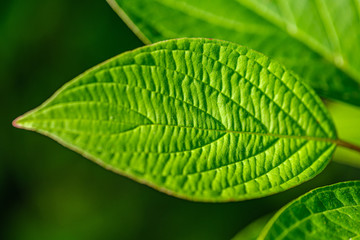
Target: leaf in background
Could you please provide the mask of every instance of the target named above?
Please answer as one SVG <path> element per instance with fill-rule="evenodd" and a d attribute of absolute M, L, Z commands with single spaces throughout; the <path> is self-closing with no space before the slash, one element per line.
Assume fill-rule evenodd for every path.
<path fill-rule="evenodd" d="M 334 121 L 337 130 L 341 139 L 345 139 L 354 143 L 355 144 L 360 145 L 360 130 L 359 126 L 360 118 L 360 108 L 352 106 L 347 104 L 334 102 L 330 102 L 327 107 Z M 350 149 L 344 148 L 337 148 L 334 155 L 334 161 L 352 166 L 359 167 L 360 169 L 360 156 L 359 152 Z"/>
<path fill-rule="evenodd" d="M 346 240 L 353 239 L 360 236 L 360 181 L 352 181 L 337 184 L 316 189 L 302 196 L 286 206 L 273 217 L 260 235 L 259 239 L 275 239 L 279 240 L 284 239 L 322 239 L 326 240 L 333 239 L 342 239 Z"/>
<path fill-rule="evenodd" d="M 223 41 L 200 39 L 180 39 L 166 41 L 119 55 L 81 75 L 63 87 L 49 100 L 38 108 L 15 121 L 13 125 L 39 132 L 52 138 L 109 169 L 148 184 L 160 190 L 180 197 L 202 201 L 218 201 L 241 200 L 264 196 L 288 189 L 317 175 L 327 164 L 335 148 L 337 138 L 333 124 L 322 102 L 310 88 L 276 62 L 259 53 L 241 46 Z"/>
<path fill-rule="evenodd" d="M 285 1 L 253 0 L 115 0 L 107 0 L 112 7 L 145 43 L 181 37 L 203 37 L 221 39 L 238 43 L 259 51 L 269 56 L 274 57 L 288 68 L 293 70 L 304 79 L 322 96 L 343 101 L 360 106 L 360 0 L 345 0 L 341 1 L 321 0 Z"/>
<path fill-rule="evenodd" d="M 266 215 L 258 219 L 251 223 L 239 232 L 232 240 L 257 240 L 261 232 L 265 226 L 272 216 L 271 214 L 267 215 Z"/>

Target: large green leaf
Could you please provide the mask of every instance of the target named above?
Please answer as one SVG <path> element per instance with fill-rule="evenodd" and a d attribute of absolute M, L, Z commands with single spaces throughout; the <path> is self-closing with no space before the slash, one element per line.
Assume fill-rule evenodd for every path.
<path fill-rule="evenodd" d="M 264 229 L 259 238 L 260 239 L 275 239 L 279 240 L 286 239 L 309 239 L 340 240 L 359 239 L 360 235 L 360 181 L 351 181 L 320 188 L 312 191 L 302 196 L 280 210 L 270 221 Z"/>
<path fill-rule="evenodd" d="M 125 0 L 107 0 L 117 13 L 122 17 L 145 43 L 156 42 L 160 40 L 182 37 L 206 37 L 226 40 L 238 43 L 259 51 L 277 59 L 287 67 L 293 70 L 304 79 L 320 94 L 325 97 L 336 99 L 360 106 L 360 0 L 311 0 L 291 1 L 281 0 L 277 1 L 263 0 Z"/>
<path fill-rule="evenodd" d="M 259 53 L 241 46 L 223 41 L 200 39 L 181 39 L 166 41 L 122 54 L 94 68 L 65 85 L 49 100 L 38 108 L 15 121 L 15 125 L 42 133 L 110 169 L 150 185 L 160 190 L 180 197 L 202 201 L 217 201 L 240 200 L 264 196 L 290 188 L 315 176 L 326 166 L 335 148 L 337 139 L 333 123 L 321 101 L 310 88 L 278 63 Z"/>

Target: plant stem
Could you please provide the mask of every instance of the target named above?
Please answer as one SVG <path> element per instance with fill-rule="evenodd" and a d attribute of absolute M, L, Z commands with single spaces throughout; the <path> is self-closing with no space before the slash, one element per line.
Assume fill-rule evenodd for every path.
<path fill-rule="evenodd" d="M 346 148 L 351 149 L 360 153 L 360 146 L 353 144 L 343 140 L 339 139 L 340 140 L 336 141 L 336 144 L 339 146 L 345 147 Z"/>

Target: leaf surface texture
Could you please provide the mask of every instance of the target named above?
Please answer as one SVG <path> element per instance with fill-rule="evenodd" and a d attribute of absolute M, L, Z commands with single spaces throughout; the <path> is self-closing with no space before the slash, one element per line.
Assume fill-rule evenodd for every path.
<path fill-rule="evenodd" d="M 166 41 L 119 55 L 81 75 L 64 86 L 46 103 L 17 120 L 16 125 L 45 134 L 104 166 L 173 195 L 198 201 L 219 201 L 242 200 L 269 195 L 299 184 L 315 176 L 326 166 L 335 148 L 336 134 L 334 126 L 322 102 L 309 87 L 278 63 L 259 53 L 239 45 L 223 41 L 200 39 L 180 39 Z"/>
<path fill-rule="evenodd" d="M 268 224 L 263 231 L 259 239 L 275 239 L 279 240 L 286 239 L 328 239 L 341 240 L 358 239 L 360 236 L 360 182 L 358 181 L 340 183 L 314 190 L 304 195 L 291 203 L 278 212 Z"/>

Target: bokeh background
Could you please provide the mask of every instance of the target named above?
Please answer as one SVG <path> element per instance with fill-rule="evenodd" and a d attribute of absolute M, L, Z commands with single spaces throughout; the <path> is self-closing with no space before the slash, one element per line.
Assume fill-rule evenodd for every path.
<path fill-rule="evenodd" d="M 73 1 L 69 0 L 1 0 L 0 5 L 0 100 L 1 107 L 0 120 L 0 219 L 0 239 L 63 239 L 67 240 L 128 239 L 198 239 L 229 239 L 245 226 L 259 217 L 277 210 L 293 199 L 315 187 L 347 180 L 360 179 L 360 169 L 333 162 L 318 176 L 312 180 L 288 191 L 265 198 L 242 202 L 214 204 L 196 203 L 174 198 L 106 170 L 92 162 L 65 148 L 50 139 L 35 133 L 13 128 L 10 123 L 14 118 L 39 105 L 63 84 L 89 68 L 111 57 L 123 52 L 143 45 L 114 12 L 104 0 Z M 354 141 L 358 141 L 360 137 L 359 129 L 360 117 L 359 110 L 337 103 L 327 103 L 339 127 L 339 132 Z M 338 152 L 336 159 L 360 166 L 360 155 Z"/>

